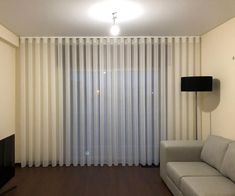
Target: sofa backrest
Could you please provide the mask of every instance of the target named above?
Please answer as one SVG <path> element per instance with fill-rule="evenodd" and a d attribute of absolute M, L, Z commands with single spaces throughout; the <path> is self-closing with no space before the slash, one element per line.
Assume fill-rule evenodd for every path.
<path fill-rule="evenodd" d="M 209 136 L 205 142 L 201 153 L 201 160 L 205 162 L 215 168 L 221 171 L 221 168 L 224 157 L 229 145 L 229 144 L 233 141 L 222 137 L 211 135 L 213 136 Z"/>
<path fill-rule="evenodd" d="M 230 143 L 224 157 L 222 164 L 221 171 L 222 173 L 233 181 L 235 182 L 235 142 L 231 142 L 233 143 Z"/>

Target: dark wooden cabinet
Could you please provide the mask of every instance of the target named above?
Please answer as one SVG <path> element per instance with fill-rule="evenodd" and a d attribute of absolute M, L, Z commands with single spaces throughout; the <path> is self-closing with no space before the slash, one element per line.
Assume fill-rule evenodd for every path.
<path fill-rule="evenodd" d="M 7 182 L 15 175 L 15 166 L 14 168 L 15 162 L 15 135 L 12 135 L 8 137 L 1 140 L 0 141 L 0 188 Z"/>

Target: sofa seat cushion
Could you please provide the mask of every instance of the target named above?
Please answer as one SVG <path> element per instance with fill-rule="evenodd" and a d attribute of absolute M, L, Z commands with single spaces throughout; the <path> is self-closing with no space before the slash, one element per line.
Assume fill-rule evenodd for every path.
<path fill-rule="evenodd" d="M 224 157 L 221 170 L 224 175 L 228 177 L 234 182 L 235 182 L 235 142 L 233 142 L 229 144 L 228 149 Z"/>
<path fill-rule="evenodd" d="M 180 188 L 184 196 L 235 196 L 235 185 L 232 181 L 225 177 L 221 176 L 209 176 L 207 177 L 183 177 L 182 179 L 181 186 Z"/>
<path fill-rule="evenodd" d="M 167 165 L 167 173 L 169 177 L 176 185 L 176 186 L 180 187 L 180 184 L 182 177 L 189 176 L 221 176 L 221 174 L 215 169 L 207 164 L 203 162 L 168 162 Z"/>
<path fill-rule="evenodd" d="M 201 160 L 207 163 L 220 171 L 222 162 L 226 151 L 227 151 L 228 145 L 233 141 L 222 137 L 212 135 L 208 137 L 203 146 L 201 154 Z"/>

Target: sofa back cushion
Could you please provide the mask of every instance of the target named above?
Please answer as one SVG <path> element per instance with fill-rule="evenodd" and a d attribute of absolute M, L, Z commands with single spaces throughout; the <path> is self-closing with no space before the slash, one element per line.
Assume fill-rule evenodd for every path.
<path fill-rule="evenodd" d="M 224 158 L 225 153 L 227 150 L 229 143 L 233 142 L 232 141 L 228 139 L 222 138 L 224 137 L 215 136 L 211 135 L 213 136 L 209 136 L 205 142 L 201 153 L 201 160 L 212 166 L 220 171 L 222 162 Z"/>
<path fill-rule="evenodd" d="M 221 171 L 222 173 L 233 181 L 235 182 L 235 142 L 231 142 L 233 143 L 230 143 L 224 157 L 222 164 Z"/>

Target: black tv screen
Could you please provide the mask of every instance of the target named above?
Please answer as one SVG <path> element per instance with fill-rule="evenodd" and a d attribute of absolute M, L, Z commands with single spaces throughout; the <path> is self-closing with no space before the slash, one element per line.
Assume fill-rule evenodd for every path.
<path fill-rule="evenodd" d="M 15 136 L 13 135 L 10 136 L 1 140 L 0 141 L 0 188 L 12 178 L 15 174 L 15 166 L 14 168 L 15 160 L 15 140 Z"/>

